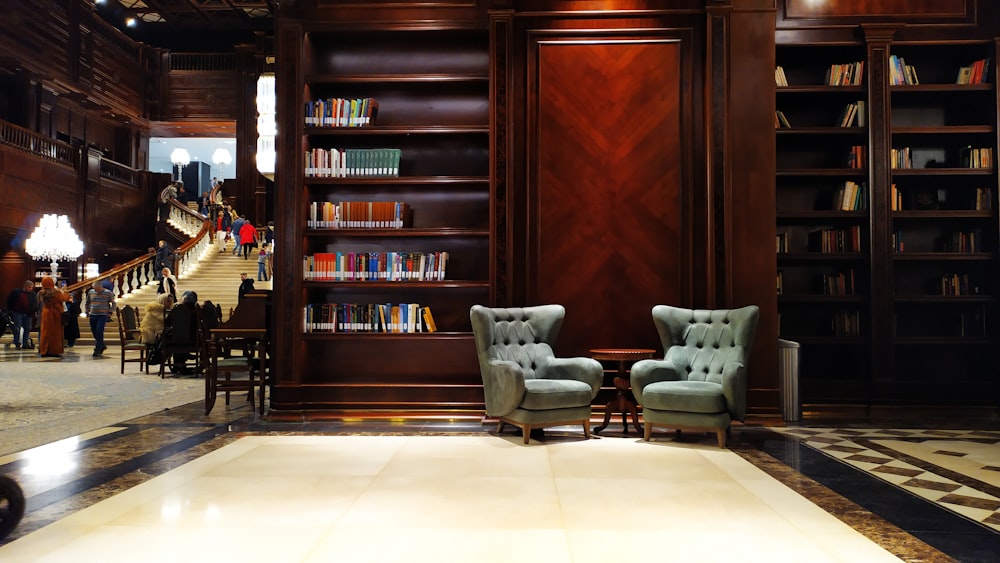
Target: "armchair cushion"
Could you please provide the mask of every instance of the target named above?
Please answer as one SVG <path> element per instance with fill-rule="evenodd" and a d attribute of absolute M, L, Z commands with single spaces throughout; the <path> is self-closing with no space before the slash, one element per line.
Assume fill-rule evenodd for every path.
<path fill-rule="evenodd" d="M 532 379 L 525 381 L 525 392 L 520 407 L 527 410 L 546 410 L 586 406 L 591 404 L 592 389 L 590 385 L 577 380 L 553 379 Z"/>
<path fill-rule="evenodd" d="M 667 411 L 689 412 L 696 413 L 719 413 L 726 410 L 726 403 L 723 397 L 721 384 L 701 381 L 663 381 L 651 384 L 645 387 L 642 394 L 644 408 Z"/>

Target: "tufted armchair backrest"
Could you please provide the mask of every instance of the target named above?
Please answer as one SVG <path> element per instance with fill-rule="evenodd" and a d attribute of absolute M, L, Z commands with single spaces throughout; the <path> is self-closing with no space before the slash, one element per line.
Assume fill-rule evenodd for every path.
<path fill-rule="evenodd" d="M 485 368 L 490 360 L 507 360 L 515 362 L 522 367 L 525 379 L 535 379 L 535 368 L 554 356 L 551 345 L 557 337 L 566 311 L 562 305 L 546 305 L 518 308 L 489 308 L 474 304 L 470 313 L 481 368 Z"/>
<path fill-rule="evenodd" d="M 653 307 L 653 318 L 665 352 L 665 360 L 671 361 L 681 377 L 690 380 L 722 382 L 721 376 L 724 365 L 730 362 L 737 362 L 746 365 L 750 355 L 759 315 L 759 308 L 753 305 L 735 309 L 705 310 L 694 310 L 661 305 Z"/>

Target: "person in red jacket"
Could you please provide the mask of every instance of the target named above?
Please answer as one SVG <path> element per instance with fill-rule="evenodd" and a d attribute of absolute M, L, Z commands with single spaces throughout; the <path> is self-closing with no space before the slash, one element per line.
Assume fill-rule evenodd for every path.
<path fill-rule="evenodd" d="M 245 220 L 244 224 L 240 227 L 239 240 L 242 247 L 242 254 L 245 260 L 249 258 L 251 251 L 257 244 L 257 232 L 255 227 L 249 220 Z"/>

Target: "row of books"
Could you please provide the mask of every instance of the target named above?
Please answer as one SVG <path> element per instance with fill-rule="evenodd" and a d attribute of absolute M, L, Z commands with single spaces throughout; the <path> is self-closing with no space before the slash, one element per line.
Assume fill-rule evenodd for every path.
<path fill-rule="evenodd" d="M 843 228 L 829 228 L 812 231 L 807 235 L 809 252 L 832 253 L 856 253 L 861 251 L 861 228 L 857 225 Z"/>
<path fill-rule="evenodd" d="M 906 64 L 904 59 L 892 54 L 889 58 L 889 85 L 918 85 L 919 83 L 915 67 Z"/>
<path fill-rule="evenodd" d="M 840 272 L 833 274 L 822 274 L 822 291 L 824 295 L 855 295 L 855 273 L 852 268 L 846 272 Z"/>
<path fill-rule="evenodd" d="M 310 203 L 307 224 L 307 228 L 388 228 L 397 229 L 402 228 L 410 222 L 411 212 L 408 203 L 396 201 L 355 201 L 337 202 L 324 201 Z"/>
<path fill-rule="evenodd" d="M 786 87 L 789 85 L 786 78 L 783 67 L 777 66 L 775 69 L 775 78 L 776 86 L 781 87 Z"/>
<path fill-rule="evenodd" d="M 946 199 L 949 190 L 931 187 L 916 187 L 908 189 L 899 188 L 895 183 L 890 186 L 890 206 L 892 211 L 911 210 L 940 210 L 943 206 L 953 209 L 982 210 L 992 210 L 992 188 L 977 187 L 974 192 L 958 199 L 949 207 Z M 963 194 L 968 193 L 962 189 Z"/>
<path fill-rule="evenodd" d="M 446 279 L 446 270 L 450 254 L 446 251 L 424 252 L 419 251 L 411 252 L 357 252 L 349 251 L 317 253 L 303 257 L 303 273 L 305 281 L 438 281 Z"/>
<path fill-rule="evenodd" d="M 988 74 L 990 58 L 984 58 L 973 62 L 972 65 L 960 67 L 956 81 L 957 84 L 980 84 L 988 82 Z"/>
<path fill-rule="evenodd" d="M 912 152 L 910 147 L 905 147 L 901 148 L 895 148 L 891 149 L 890 160 L 890 168 L 895 169 L 907 169 L 912 168 Z"/>
<path fill-rule="evenodd" d="M 825 79 L 825 84 L 841 86 L 848 85 L 861 85 L 863 82 L 864 60 L 851 63 L 837 64 L 831 65 L 826 72 Z M 777 66 L 775 69 L 775 78 L 776 86 L 781 87 L 785 87 L 789 86 L 783 67 Z"/>
<path fill-rule="evenodd" d="M 973 294 L 970 289 L 969 279 L 968 274 L 960 274 L 956 273 L 943 275 L 940 280 L 940 294 L 943 296 L 948 296 L 969 295 Z"/>
<path fill-rule="evenodd" d="M 856 311 L 835 311 L 831 319 L 831 331 L 834 336 L 857 336 L 861 334 L 860 314 Z"/>
<path fill-rule="evenodd" d="M 789 121 L 781 110 L 775 110 L 775 128 L 790 128 L 791 126 Z"/>
<path fill-rule="evenodd" d="M 378 109 L 378 102 L 373 98 L 359 98 L 355 99 L 335 98 L 324 98 L 305 102 L 305 125 L 313 127 L 362 127 L 374 125 Z"/>
<path fill-rule="evenodd" d="M 939 242 L 938 247 L 941 252 L 968 253 L 982 252 L 982 234 L 974 231 L 958 231 L 945 236 Z"/>
<path fill-rule="evenodd" d="M 834 209 L 845 211 L 855 211 L 867 208 L 867 188 L 866 184 L 848 180 L 838 189 L 834 199 Z"/>
<path fill-rule="evenodd" d="M 850 148 L 847 160 L 848 166 L 853 169 L 862 169 L 866 167 L 866 158 L 867 150 L 865 146 L 861 145 L 855 145 Z"/>
<path fill-rule="evenodd" d="M 967 147 L 962 151 L 961 160 L 961 166 L 969 168 L 992 168 L 993 156 L 993 151 L 992 147 L 983 147 L 979 148 Z"/>
<path fill-rule="evenodd" d="M 851 127 L 856 126 L 861 127 L 865 127 L 865 103 L 862 99 L 856 102 L 848 103 L 842 111 L 839 117 L 838 123 L 840 127 Z"/>
<path fill-rule="evenodd" d="M 864 61 L 859 61 L 851 63 L 834 64 L 827 70 L 825 83 L 828 85 L 845 86 L 852 85 L 860 85 L 863 83 Z"/>
<path fill-rule="evenodd" d="M 437 328 L 430 308 L 414 303 L 387 304 L 371 303 L 366 304 L 350 303 L 307 304 L 304 309 L 304 331 L 308 333 L 319 332 L 366 332 L 389 333 L 423 333 L 436 332 Z"/>
<path fill-rule="evenodd" d="M 399 168 L 401 156 L 401 148 L 338 149 L 334 148 L 328 149 L 317 148 L 305 152 L 305 177 L 399 177 Z"/>

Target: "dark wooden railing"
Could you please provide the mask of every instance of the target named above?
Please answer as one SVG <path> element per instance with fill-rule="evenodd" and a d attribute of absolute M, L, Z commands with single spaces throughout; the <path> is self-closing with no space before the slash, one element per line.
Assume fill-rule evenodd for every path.
<path fill-rule="evenodd" d="M 102 158 L 100 162 L 100 177 L 106 179 L 125 185 L 135 187 L 139 186 L 140 171 L 129 167 L 120 163 Z"/>
<path fill-rule="evenodd" d="M 43 158 L 70 166 L 74 166 L 73 157 L 76 151 L 71 145 L 31 131 L 5 121 L 0 121 L 0 143 L 7 145 Z"/>

